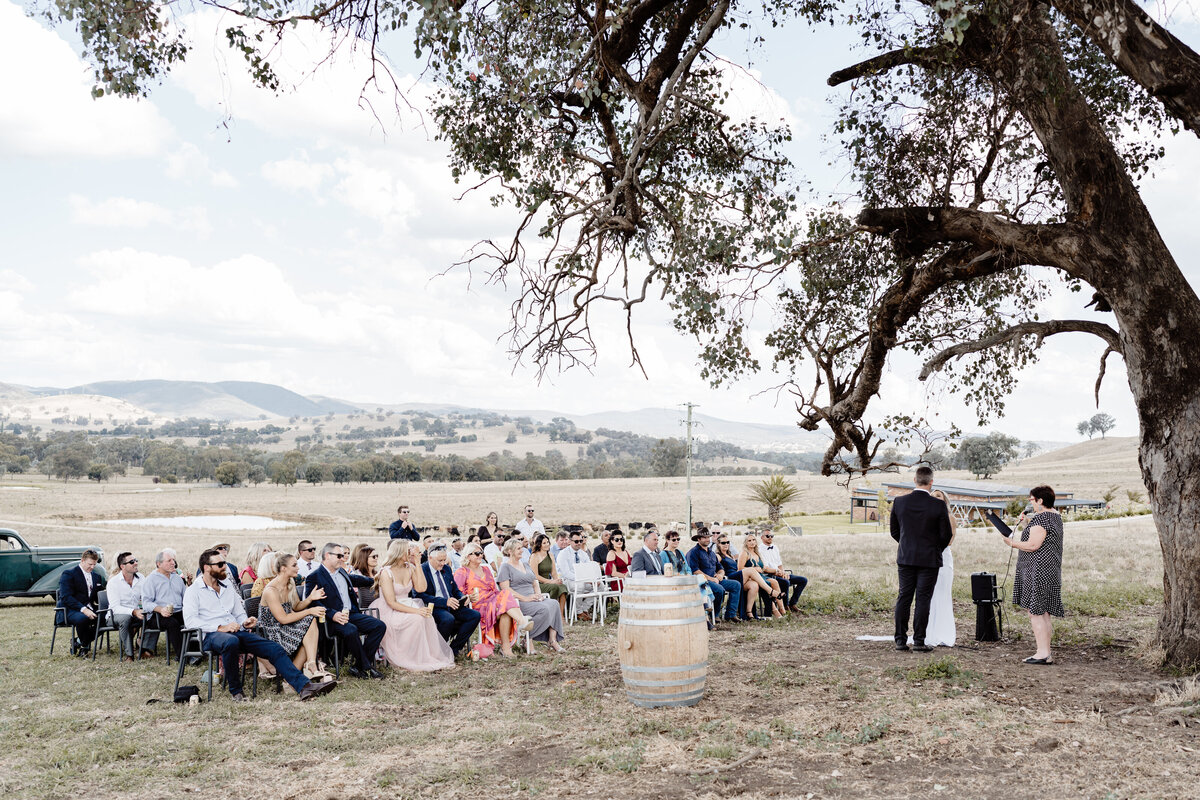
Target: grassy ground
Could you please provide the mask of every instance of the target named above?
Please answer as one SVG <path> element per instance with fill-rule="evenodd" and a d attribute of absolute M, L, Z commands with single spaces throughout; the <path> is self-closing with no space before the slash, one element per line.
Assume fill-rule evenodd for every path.
<path fill-rule="evenodd" d="M 857 641 L 856 635 L 888 633 L 895 582 L 894 545 L 885 533 L 781 537 L 787 563 L 811 578 L 802 614 L 778 623 L 724 626 L 712 634 L 708 689 L 702 705 L 685 709 L 641 710 L 624 701 L 616 650 L 616 626 L 578 625 L 568 631 L 568 653 L 464 664 L 448 674 L 391 673 L 384 682 L 347 681 L 330 696 L 305 705 L 268 691 L 247 706 L 234 707 L 226 695 L 195 708 L 169 702 L 175 671 L 157 661 L 128 666 L 103 653 L 95 665 L 70 658 L 62 648 L 49 658 L 50 605 L 34 601 L 0 601 L 0 724 L 7 733 L 0 759 L 0 796 L 34 799 L 73 796 L 140 798 L 207 793 L 278 798 L 473 798 L 520 793 L 536 797 L 910 797 L 1193 797 L 1200 774 L 1200 691 L 1153 668 L 1152 634 L 1161 600 L 1161 561 L 1151 522 L 1140 518 L 1068 525 L 1064 580 L 1068 617 L 1055 626 L 1056 667 L 1038 668 L 1019 664 L 1033 650 L 1027 623 L 1009 613 L 1004 642 L 974 643 L 969 573 L 986 569 L 1005 577 L 1009 550 L 992 534 L 964 530 L 955 544 L 955 595 L 960 647 L 927 655 L 896 653 L 885 643 Z M 215 490 L 173 495 L 120 494 L 79 486 L 15 509 L 4 496 L 6 514 L 48 526 L 31 538 L 66 542 L 103 536 L 106 550 L 128 544 L 145 553 L 167 541 L 190 553 L 213 539 L 213 533 L 94 531 L 81 524 L 94 514 L 219 508 L 211 498 L 270 497 Z M 380 497 L 338 488 L 324 514 L 315 491 L 295 511 L 311 516 L 313 534 L 358 538 L 360 523 L 339 522 Z M 289 504 L 262 501 L 239 510 L 285 514 Z M 455 501 L 487 508 L 498 500 L 463 497 Z M 296 533 L 269 536 L 291 546 Z"/>

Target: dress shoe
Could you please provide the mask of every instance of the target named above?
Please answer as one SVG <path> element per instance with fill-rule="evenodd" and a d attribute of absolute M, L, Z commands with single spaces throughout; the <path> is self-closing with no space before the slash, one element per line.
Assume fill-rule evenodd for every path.
<path fill-rule="evenodd" d="M 150 659 L 156 657 L 156 651 L 145 650 L 145 649 L 141 651 L 140 657 L 143 659 Z"/>
<path fill-rule="evenodd" d="M 581 621 L 591 621 L 593 616 L 588 612 L 582 612 L 577 615 L 577 619 Z"/>
<path fill-rule="evenodd" d="M 915 652 L 930 652 L 934 649 L 930 646 L 922 643 L 923 644 L 914 644 L 911 649 Z"/>
<path fill-rule="evenodd" d="M 1023 663 L 1034 665 L 1051 665 L 1055 662 L 1050 658 L 1041 658 L 1030 657 L 1023 659 Z"/>
<path fill-rule="evenodd" d="M 909 651 L 910 649 L 909 644 L 902 642 L 895 642 L 895 650 L 900 651 Z"/>
<path fill-rule="evenodd" d="M 372 679 L 383 680 L 386 676 L 379 670 L 373 667 L 366 670 L 367 677 Z"/>
<path fill-rule="evenodd" d="M 797 604 L 792 604 L 787 607 L 789 612 L 794 613 L 799 613 L 799 608 Z"/>
<path fill-rule="evenodd" d="M 332 681 L 319 682 L 311 681 L 301 688 L 298 694 L 298 699 L 303 702 L 332 691 L 337 686 L 336 681 Z"/>
<path fill-rule="evenodd" d="M 249 702 L 248 698 L 244 694 L 239 692 L 239 693 L 232 695 L 232 702 L 237 703 L 242 703 Z"/>

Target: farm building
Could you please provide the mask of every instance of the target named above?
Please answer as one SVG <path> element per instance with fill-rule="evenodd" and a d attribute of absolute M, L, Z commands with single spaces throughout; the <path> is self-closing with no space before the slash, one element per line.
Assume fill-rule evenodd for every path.
<path fill-rule="evenodd" d="M 1002 516 L 1006 506 L 1014 500 L 1025 502 L 1032 487 L 1011 486 L 985 482 L 946 480 L 937 480 L 932 487 L 944 492 L 949 500 L 952 512 L 961 526 L 983 521 L 989 511 Z M 880 505 L 913 491 L 912 482 L 884 482 L 880 488 L 856 487 L 851 494 L 851 522 L 874 523 L 880 521 Z M 1082 509 L 1104 509 L 1104 500 L 1076 499 L 1071 491 L 1056 492 L 1055 507 L 1066 513 Z"/>

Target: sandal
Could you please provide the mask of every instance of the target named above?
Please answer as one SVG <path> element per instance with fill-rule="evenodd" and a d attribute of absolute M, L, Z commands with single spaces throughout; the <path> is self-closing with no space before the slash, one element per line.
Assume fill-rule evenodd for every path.
<path fill-rule="evenodd" d="M 1023 663 L 1034 665 L 1053 665 L 1054 661 L 1050 658 L 1041 658 L 1030 657 L 1023 659 Z"/>

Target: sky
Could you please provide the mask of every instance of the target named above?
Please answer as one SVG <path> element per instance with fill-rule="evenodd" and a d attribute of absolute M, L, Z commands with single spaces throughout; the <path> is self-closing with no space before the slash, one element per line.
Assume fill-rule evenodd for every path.
<path fill-rule="evenodd" d="M 770 372 L 715 390 L 699 377 L 696 343 L 674 332 L 666 306 L 648 305 L 634 325 L 646 376 L 632 367 L 621 323 L 603 318 L 593 327 L 599 347 L 598 365 L 539 378 L 529 365 L 513 365 L 503 339 L 516 287 L 489 286 L 478 272 L 448 269 L 478 240 L 511 232 L 513 216 L 452 183 L 443 148 L 420 113 L 428 88 L 412 77 L 416 64 L 396 62 L 406 100 L 399 114 L 391 97 L 369 92 L 360 99 L 364 61 L 346 51 L 314 73 L 303 66 L 322 53 L 319 37 L 302 31 L 284 52 L 285 93 L 274 95 L 251 87 L 239 59 L 221 48 L 221 18 L 212 10 L 184 17 L 194 50 L 146 99 L 90 98 L 91 73 L 69 31 L 53 31 L 8 0 L 0 0 L 0 67 L 7 76 L 0 112 L 0 382 L 65 387 L 104 379 L 255 380 L 362 403 L 446 402 L 498 409 L 542 408 L 577 413 L 697 404 L 704 413 L 732 420 L 793 424 L 797 416 L 788 396 L 772 390 L 783 378 Z M 731 74 L 739 106 L 789 120 L 797 163 L 821 189 L 846 190 L 823 135 L 834 115 L 824 77 L 853 59 L 848 31 L 767 30 L 768 45 L 752 51 L 751 72 Z M 1102 342 L 1070 334 L 1046 340 L 1039 366 L 1015 378 L 1007 416 L 989 426 L 1029 440 L 1075 441 L 1075 424 L 1096 412 L 1093 390 Z M 1169 245 L 1194 286 L 1200 274 L 1196 220 L 1200 147 L 1194 135 L 1167 139 L 1168 154 L 1143 193 Z M 871 414 L 915 413 L 973 430 L 976 417 L 936 384 L 916 381 L 916 359 L 894 358 Z M 1120 359 L 1112 356 L 1099 407 L 1118 420 L 1112 435 L 1137 435 L 1135 412 Z M 1086 317 L 1079 294 L 1045 298 L 1051 316 Z M 1194 45 L 1200 37 L 1190 15 L 1172 31 Z M 773 315 L 765 309 L 752 322 L 755 338 L 770 330 Z M 739 42 L 726 41 L 732 58 L 746 59 Z"/>

